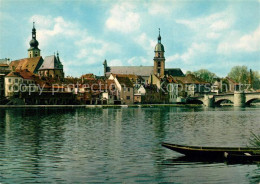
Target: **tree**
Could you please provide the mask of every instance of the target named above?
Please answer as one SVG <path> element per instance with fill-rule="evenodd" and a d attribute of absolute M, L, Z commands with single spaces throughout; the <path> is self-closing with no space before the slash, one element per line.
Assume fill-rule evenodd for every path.
<path fill-rule="evenodd" d="M 217 75 L 214 73 L 213 73 L 206 69 L 200 69 L 200 70 L 192 72 L 191 71 L 187 71 L 186 74 L 186 75 L 189 74 L 193 74 L 194 76 L 199 78 L 205 81 L 210 83 L 214 82 L 215 78 L 217 78 Z"/>
<path fill-rule="evenodd" d="M 259 89 L 260 87 L 260 76 L 258 71 L 254 71 L 250 70 L 250 72 L 246 66 L 234 66 L 228 74 L 228 77 L 232 79 L 238 83 L 243 84 L 250 84 L 253 89 Z"/>
<path fill-rule="evenodd" d="M 246 66 L 234 66 L 228 74 L 228 77 L 234 80 L 235 82 L 244 84 L 248 84 L 249 82 L 249 77 L 250 75 L 248 70 Z"/>
<path fill-rule="evenodd" d="M 252 88 L 255 89 L 260 89 L 260 75 L 258 71 L 253 71 L 252 74 Z"/>

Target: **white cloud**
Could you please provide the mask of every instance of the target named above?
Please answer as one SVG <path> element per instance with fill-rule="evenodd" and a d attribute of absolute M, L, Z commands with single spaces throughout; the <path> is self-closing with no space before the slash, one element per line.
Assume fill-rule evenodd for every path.
<path fill-rule="evenodd" d="M 148 8 L 148 13 L 152 15 L 165 15 L 163 16 L 167 15 L 169 16 L 173 10 L 174 6 L 173 2 L 174 3 L 176 2 L 170 1 L 160 1 L 160 2 L 153 0 L 155 1 L 153 1 L 146 3 L 146 7 Z"/>
<path fill-rule="evenodd" d="M 180 61 L 186 64 L 191 64 L 196 60 L 201 57 L 206 53 L 207 53 L 208 49 L 208 45 L 204 43 L 192 43 L 191 47 L 187 49 L 187 51 L 182 54 L 177 54 L 167 57 L 169 58 L 165 61 L 168 62 Z"/>
<path fill-rule="evenodd" d="M 148 37 L 146 33 L 143 33 L 139 35 L 140 36 L 135 37 L 134 41 L 138 44 L 146 51 L 148 55 L 150 55 L 154 48 L 156 44 L 156 41 Z"/>
<path fill-rule="evenodd" d="M 149 59 L 142 57 L 135 57 L 137 56 L 133 57 L 129 59 L 128 59 L 127 63 L 133 66 L 140 65 L 150 65 L 148 64 L 152 65 L 152 61 L 149 60 Z"/>
<path fill-rule="evenodd" d="M 210 32 L 206 34 L 206 37 L 210 39 L 216 39 L 220 37 L 221 35 L 221 34 L 213 32 Z"/>
<path fill-rule="evenodd" d="M 217 39 L 221 37 L 221 35 L 224 35 L 225 31 L 228 31 L 232 25 L 234 21 L 234 17 L 230 14 L 228 10 L 226 10 L 226 11 L 209 15 L 210 16 L 197 18 L 190 20 L 180 19 L 176 20 L 177 23 L 182 24 L 188 27 L 193 30 L 196 34 L 195 33 L 195 38 L 199 39 L 199 40 L 203 38 L 212 39 Z"/>
<path fill-rule="evenodd" d="M 127 33 L 135 31 L 139 29 L 140 25 L 140 15 L 133 9 L 135 9 L 134 5 L 126 2 L 122 3 L 114 5 L 110 11 L 110 15 L 109 17 L 106 21 L 106 27 L 111 30 L 115 30 L 120 32 Z"/>
<path fill-rule="evenodd" d="M 230 27 L 230 22 L 227 20 L 219 20 L 215 22 L 214 22 L 210 25 L 210 29 L 217 31 L 219 31 L 227 29 Z"/>
<path fill-rule="evenodd" d="M 122 66 L 123 65 L 121 61 L 122 60 L 117 59 L 113 59 L 111 60 L 110 60 L 108 65 L 111 66 Z"/>
<path fill-rule="evenodd" d="M 260 51 L 260 25 L 255 31 L 250 34 L 243 35 L 238 37 L 237 36 L 222 42 L 218 45 L 218 47 L 217 52 L 221 54 L 230 54 L 235 51 L 236 52 L 251 52 Z"/>

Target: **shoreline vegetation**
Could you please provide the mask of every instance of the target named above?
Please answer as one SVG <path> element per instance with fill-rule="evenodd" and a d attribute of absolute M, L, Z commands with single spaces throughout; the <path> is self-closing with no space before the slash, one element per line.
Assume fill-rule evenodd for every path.
<path fill-rule="evenodd" d="M 78 108 L 124 108 L 133 107 L 137 108 L 158 107 L 205 107 L 201 104 L 132 104 L 130 105 L 0 105 L 0 109 L 7 108 L 73 108 L 71 109 Z M 254 106 L 260 106 L 260 103 L 255 103 L 251 105 Z M 223 106 L 232 106 L 232 104 L 223 104 Z"/>

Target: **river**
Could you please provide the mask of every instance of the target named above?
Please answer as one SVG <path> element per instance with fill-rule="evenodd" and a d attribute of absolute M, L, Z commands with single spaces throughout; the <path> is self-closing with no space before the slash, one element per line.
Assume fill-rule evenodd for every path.
<path fill-rule="evenodd" d="M 203 162 L 199 161 L 193 162 L 175 161 L 182 155 L 162 147 L 160 143 L 164 141 L 179 144 L 206 146 L 248 146 L 251 132 L 260 134 L 260 107 L 239 108 L 231 107 L 214 108 L 192 107 L 148 107 L 146 108 L 98 108 L 76 109 L 0 109 L 0 183 L 94 183 L 98 182 L 105 183 L 186 183 L 260 183 L 260 164 L 230 164 L 226 162 Z"/>

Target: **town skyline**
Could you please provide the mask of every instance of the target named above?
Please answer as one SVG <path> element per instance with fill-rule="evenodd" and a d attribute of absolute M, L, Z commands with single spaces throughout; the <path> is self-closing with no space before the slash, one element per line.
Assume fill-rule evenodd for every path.
<path fill-rule="evenodd" d="M 166 68 L 180 68 L 185 72 L 189 70 L 194 71 L 202 68 L 207 69 L 221 77 L 225 77 L 232 67 L 238 65 L 244 65 L 259 72 L 260 30 L 260 24 L 252 17 L 260 15 L 257 11 L 260 5 L 260 1 L 251 1 L 247 3 L 238 2 L 234 7 L 230 1 L 224 1 L 220 3 L 208 3 L 204 1 L 200 1 L 204 6 L 195 7 L 191 8 L 191 3 L 185 3 L 165 1 L 159 3 L 150 0 L 143 3 L 137 1 L 117 2 L 119 3 L 103 1 L 99 4 L 92 1 L 86 2 L 78 1 L 72 5 L 68 1 L 55 3 L 46 0 L 40 11 L 35 10 L 36 4 L 32 5 L 28 1 L 20 6 L 13 7 L 11 2 L 1 0 L 1 16 L 0 21 L 5 29 L 1 28 L 0 58 L 9 58 L 13 60 L 27 57 L 27 51 L 31 37 L 32 22 L 36 22 L 37 38 L 42 57 L 52 55 L 59 50 L 61 61 L 64 65 L 65 75 L 70 75 L 78 77 L 86 73 L 103 74 L 102 62 L 106 59 L 110 66 L 149 66 L 153 65 L 154 48 L 157 42 L 158 28 L 161 28 L 162 43 L 165 47 Z M 11 14 L 7 10 L 11 8 L 18 10 Z M 242 7 L 244 7 L 244 15 L 238 14 Z M 30 11 L 24 13 L 25 3 Z M 70 14 L 66 11 L 70 6 L 72 10 Z M 56 8 L 56 12 L 50 13 Z M 74 12 L 76 16 L 71 16 Z M 168 20 L 173 19 L 173 23 Z M 18 15 L 22 18 L 17 19 Z M 202 11 L 204 7 L 208 8 Z M 182 11 L 181 15 L 177 15 Z"/>

